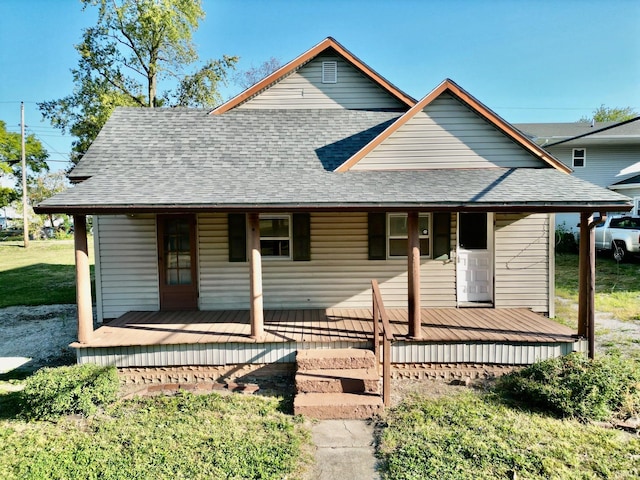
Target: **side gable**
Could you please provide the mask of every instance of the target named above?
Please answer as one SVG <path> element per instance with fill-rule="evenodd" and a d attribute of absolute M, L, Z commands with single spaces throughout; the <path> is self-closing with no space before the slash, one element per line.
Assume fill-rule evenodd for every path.
<path fill-rule="evenodd" d="M 332 38 L 328 38 L 256 84 L 212 111 L 211 114 L 220 114 L 235 108 L 299 109 L 318 108 L 376 109 L 408 110 L 417 101 L 400 90 L 352 54 Z M 336 82 L 323 80 L 323 62 L 336 62 L 328 65 L 337 67 Z"/>
<path fill-rule="evenodd" d="M 551 166 L 565 172 L 571 172 L 568 168 L 486 107 L 453 82 L 448 79 L 425 97 L 380 135 L 339 167 L 336 171 L 361 170 L 441 169 L 446 168 L 539 168 Z"/>

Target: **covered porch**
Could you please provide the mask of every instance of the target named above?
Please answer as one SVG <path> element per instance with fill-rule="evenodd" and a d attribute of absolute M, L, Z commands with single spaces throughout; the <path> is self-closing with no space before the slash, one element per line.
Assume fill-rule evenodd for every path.
<path fill-rule="evenodd" d="M 264 310 L 264 334 L 259 339 L 252 335 L 250 310 L 129 312 L 97 329 L 88 342 L 74 344 L 80 362 L 114 364 L 120 367 L 188 365 L 210 365 L 294 363 L 296 350 L 315 348 L 373 348 L 373 323 L 371 309 L 332 309 Z M 394 340 L 391 351 L 391 362 L 398 364 L 425 363 L 470 363 L 520 365 L 586 349 L 586 341 L 569 328 L 525 309 L 463 308 L 431 308 L 420 310 L 421 339 L 409 333 L 409 312 L 405 309 L 387 309 Z"/>

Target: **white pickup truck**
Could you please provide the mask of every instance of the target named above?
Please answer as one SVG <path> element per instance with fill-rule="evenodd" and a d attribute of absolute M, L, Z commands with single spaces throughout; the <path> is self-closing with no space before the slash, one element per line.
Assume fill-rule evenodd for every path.
<path fill-rule="evenodd" d="M 630 256 L 640 254 L 640 217 L 630 216 L 608 216 L 604 222 L 596 226 L 595 231 L 595 247 L 597 251 L 610 251 L 616 260 L 620 261 L 627 260 Z"/>

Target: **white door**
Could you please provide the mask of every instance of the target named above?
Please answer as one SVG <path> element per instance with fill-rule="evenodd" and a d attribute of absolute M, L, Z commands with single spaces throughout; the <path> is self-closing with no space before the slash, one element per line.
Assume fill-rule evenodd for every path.
<path fill-rule="evenodd" d="M 457 275 L 457 291 L 458 303 L 478 302 L 487 303 L 493 301 L 493 253 L 492 249 L 493 237 L 493 228 L 492 214 L 478 213 L 460 213 L 458 217 Z"/>

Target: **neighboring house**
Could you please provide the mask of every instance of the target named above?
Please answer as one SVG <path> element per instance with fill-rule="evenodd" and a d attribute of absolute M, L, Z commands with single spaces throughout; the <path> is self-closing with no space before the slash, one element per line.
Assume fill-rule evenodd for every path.
<path fill-rule="evenodd" d="M 449 79 L 418 101 L 403 93 L 330 37 L 216 110 L 117 108 L 71 176 L 76 186 L 39 204 L 37 211 L 74 214 L 77 255 L 79 325 L 78 360 L 129 366 L 228 365 L 291 362 L 297 348 L 371 345 L 371 280 L 377 279 L 394 328 L 393 362 L 411 364 L 438 362 L 525 363 L 583 348 L 574 331 L 548 320 L 554 309 L 554 213 L 570 211 L 630 210 L 627 198 L 569 175 L 569 169 Z M 84 223 L 86 215 L 94 215 L 96 305 L 99 322 L 115 319 L 93 333 Z"/>
<path fill-rule="evenodd" d="M 514 125 L 565 165 L 571 168 L 574 176 L 630 197 L 634 204 L 632 213 L 636 215 L 640 213 L 640 116 L 626 121 L 590 123 L 579 122 L 571 123 L 552 123 L 520 124 Z M 579 222 L 579 214 L 566 213 L 556 215 L 556 225 L 575 231 Z"/>
<path fill-rule="evenodd" d="M 20 213 L 14 208 L 10 206 L 6 206 L 1 208 L 0 209 L 0 227 L 5 229 L 12 226 L 12 221 L 22 219 L 22 214 Z"/>

